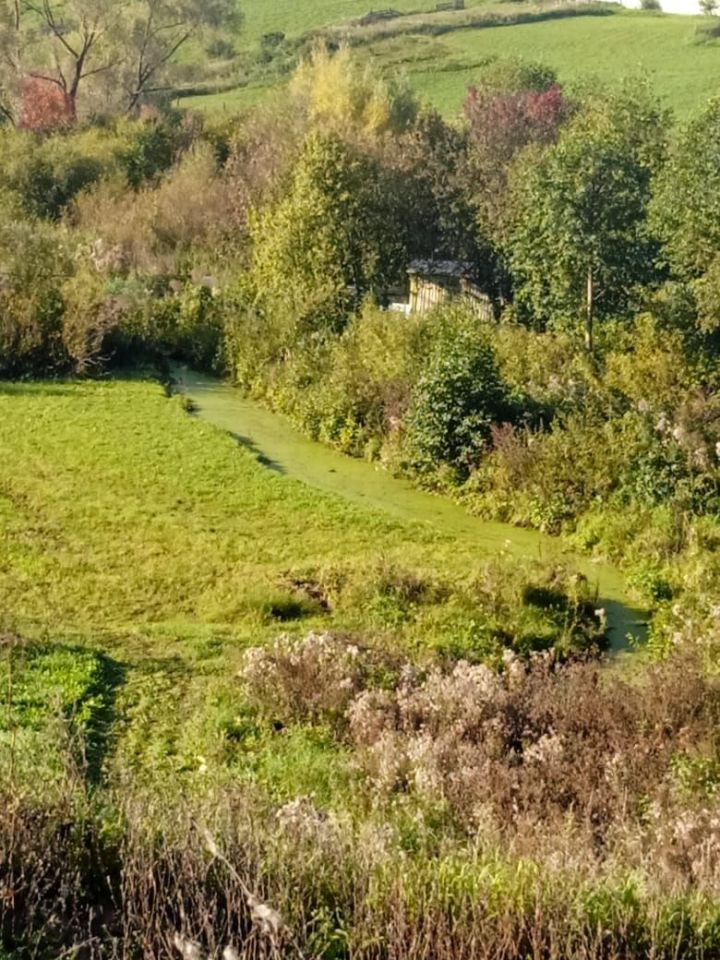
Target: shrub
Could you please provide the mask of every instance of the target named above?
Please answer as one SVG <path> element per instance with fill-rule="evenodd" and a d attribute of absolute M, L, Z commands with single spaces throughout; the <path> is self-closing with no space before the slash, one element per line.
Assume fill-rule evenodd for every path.
<path fill-rule="evenodd" d="M 680 329 L 664 327 L 652 314 L 642 314 L 635 318 L 631 326 L 623 331 L 618 331 L 606 356 L 603 384 L 605 389 L 624 396 L 634 408 L 658 416 L 662 413 L 669 417 L 682 402 L 682 398 L 699 389 L 702 382 L 702 373 L 698 355 L 691 359 L 688 344 Z"/>
<path fill-rule="evenodd" d="M 243 666 L 240 674 L 249 703 L 269 719 L 286 723 L 308 721 L 329 720 L 335 723 L 341 722 L 348 707 L 357 693 L 363 689 L 373 668 L 373 654 L 362 650 L 355 642 L 339 636 L 313 633 L 301 639 L 285 636 L 278 639 L 270 647 L 253 648 L 246 653 Z"/>
<path fill-rule="evenodd" d="M 421 316 L 407 317 L 386 312 L 366 302 L 359 313 L 352 317 L 341 336 L 315 350 L 307 348 L 300 353 L 296 352 L 283 363 L 282 381 L 272 385 L 272 402 L 284 411 L 310 435 L 355 456 L 392 459 L 391 445 L 398 435 L 409 405 L 412 387 L 418 377 L 427 349 L 427 320 Z M 245 349 L 252 349 L 252 343 L 246 344 Z"/>
<path fill-rule="evenodd" d="M 206 48 L 206 52 L 211 59 L 232 59 L 236 54 L 236 49 L 234 44 L 230 41 L 224 38 L 216 38 L 210 42 Z"/>
<path fill-rule="evenodd" d="M 500 830 L 522 842 L 527 831 L 526 849 L 532 847 L 531 831 L 573 821 L 585 831 L 586 855 L 602 860 L 613 826 L 630 825 L 641 830 L 644 802 L 673 805 L 666 793 L 667 776 L 676 767 L 687 735 L 700 737 L 713 726 L 720 706 L 717 684 L 705 679 L 697 663 L 682 661 L 651 671 L 632 690 L 617 676 L 603 680 L 595 667 L 574 663 L 559 669 L 548 656 L 536 657 L 526 667 L 510 656 L 501 675 L 481 665 L 457 664 L 448 672 L 433 668 L 426 674 L 406 669 L 394 693 L 362 692 L 349 710 L 351 734 L 373 788 L 382 795 L 408 789 L 435 800 L 444 799 L 466 827 L 477 828 L 489 810 Z M 656 855 L 662 855 L 663 838 L 657 837 Z M 692 867 L 685 876 L 685 883 L 692 884 Z M 714 751 L 706 761 L 714 763 Z"/>
<path fill-rule="evenodd" d="M 181 359 L 201 369 L 221 372 L 224 368 L 222 350 L 223 300 L 206 287 L 188 282 L 173 290 L 162 277 L 153 286 L 130 280 L 118 280 L 107 285 L 107 301 L 120 312 L 120 321 L 115 328 L 113 347 L 122 358 L 130 357 L 136 361 L 138 356 L 152 357 L 156 360 Z"/>
<path fill-rule="evenodd" d="M 44 219 L 57 220 L 76 195 L 100 178 L 106 168 L 106 158 L 86 152 L 83 144 L 72 136 L 55 136 L 39 142 L 30 133 L 3 132 L 3 153 L 0 162 L 0 183 L 15 194 L 25 215 Z"/>
<path fill-rule="evenodd" d="M 98 372 L 109 359 L 107 352 L 109 338 L 123 321 L 123 305 L 108 293 L 104 279 L 90 262 L 79 262 L 73 275 L 62 284 L 63 315 L 62 342 L 75 374 L 82 376 Z"/>
<path fill-rule="evenodd" d="M 226 202 L 227 185 L 219 174 L 213 150 L 208 144 L 201 144 L 191 150 L 156 184 L 130 192 L 120 175 L 105 179 L 79 196 L 73 204 L 71 215 L 73 223 L 94 246 L 94 259 L 99 270 L 106 275 L 136 272 L 153 275 L 167 275 L 174 278 L 186 271 L 194 276 L 211 275 L 214 268 L 202 269 L 202 260 L 207 257 L 206 248 L 224 242 L 229 234 L 232 223 Z"/>
<path fill-rule="evenodd" d="M 456 470 L 459 476 L 466 476 L 478 463 L 490 440 L 492 423 L 507 416 L 510 412 L 505 387 L 501 380 L 495 355 L 486 334 L 473 318 L 450 312 L 437 319 L 442 329 L 430 356 L 427 368 L 413 388 L 412 399 L 405 427 L 405 442 L 412 467 L 422 474 L 431 472 L 444 464 Z"/>
<path fill-rule="evenodd" d="M 64 278 L 71 273 L 71 263 L 61 235 L 51 226 L 21 222 L 0 225 L 0 261 L 3 265 L 3 275 L 0 279 L 0 370 L 5 376 L 29 373 L 47 373 L 66 366 L 68 358 L 63 343 L 62 330 L 64 307 L 61 290 Z"/>
<path fill-rule="evenodd" d="M 380 559 L 367 565 L 350 569 L 340 567 L 323 572 L 322 579 L 324 587 L 333 603 L 343 610 L 361 612 L 363 619 L 369 618 L 380 626 L 397 628 L 404 622 L 412 621 L 420 606 L 436 603 L 446 598 L 448 594 L 448 586 L 433 581 L 420 573 L 407 569 L 385 558 Z"/>
<path fill-rule="evenodd" d="M 65 128 L 75 123 L 74 107 L 71 99 L 55 84 L 43 78 L 32 77 L 25 80 L 23 84 L 20 123 L 20 128 L 37 133 L 46 133 Z"/>
<path fill-rule="evenodd" d="M 171 167 L 179 150 L 181 142 L 181 132 L 177 126 L 173 127 L 166 123 L 152 119 L 140 124 L 134 131 L 129 143 L 119 153 L 119 161 L 129 185 L 136 190 L 144 184 L 154 181 Z"/>
<path fill-rule="evenodd" d="M 493 345 L 501 373 L 525 423 L 543 422 L 548 425 L 555 414 L 575 412 L 586 407 L 598 390 L 597 371 L 585 355 L 578 353 L 577 344 L 569 334 L 558 332 L 536 332 L 513 322 L 503 322 L 493 331 Z"/>

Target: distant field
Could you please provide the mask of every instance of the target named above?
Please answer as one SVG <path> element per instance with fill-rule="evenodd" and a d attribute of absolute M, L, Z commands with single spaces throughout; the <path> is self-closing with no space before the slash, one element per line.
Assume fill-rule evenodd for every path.
<path fill-rule="evenodd" d="M 437 39 L 405 38 L 406 55 L 412 51 L 419 55 L 430 45 L 434 50 L 434 59 L 415 69 L 410 61 L 407 65 L 414 88 L 447 114 L 455 112 L 475 72 L 474 64 L 490 56 L 518 56 L 537 59 L 553 66 L 564 83 L 596 78 L 604 82 L 613 82 L 622 76 L 646 72 L 664 101 L 681 117 L 693 113 L 712 96 L 720 94 L 720 45 L 696 42 L 698 19 L 680 16 L 662 16 L 625 12 L 611 17 L 578 18 L 480 30 L 461 30 Z M 378 45 L 375 55 L 397 62 L 397 56 Z"/>
<path fill-rule="evenodd" d="M 252 41 L 269 32 L 281 31 L 289 35 L 302 33 L 315 28 L 330 25 L 349 18 L 362 16 L 370 10 L 390 7 L 401 12 L 433 10 L 435 6 L 434 0 L 394 0 L 390 3 L 375 3 L 371 0 L 246 0 L 241 5 L 245 17 L 244 30 L 246 38 Z"/>
<path fill-rule="evenodd" d="M 606 82 L 646 72 L 666 104 L 681 118 L 692 114 L 712 96 L 720 94 L 720 42 L 698 42 L 697 31 L 701 18 L 619 10 L 604 17 L 591 16 L 491 28 L 457 29 L 438 36 L 405 34 L 359 48 L 364 53 L 379 62 L 386 70 L 406 72 L 414 90 L 449 117 L 459 113 L 466 89 L 476 76 L 480 65 L 490 57 L 518 56 L 540 60 L 554 67 L 565 84 L 596 79 Z M 263 33 L 279 29 L 289 35 L 338 22 L 367 12 L 374 6 L 366 0 L 307 0 L 295 3 L 290 0 L 255 0 L 246 6 L 245 41 L 253 45 Z M 266 96 L 271 88 L 260 83 L 228 92 L 184 100 L 183 104 L 194 109 L 234 111 L 249 106 Z M 391 5 L 400 10 L 419 10 L 435 8 L 429 0 L 399 0 Z"/>

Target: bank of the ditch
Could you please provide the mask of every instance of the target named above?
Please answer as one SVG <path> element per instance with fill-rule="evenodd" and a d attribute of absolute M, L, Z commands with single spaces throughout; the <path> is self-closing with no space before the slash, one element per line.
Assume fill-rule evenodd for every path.
<path fill-rule="evenodd" d="M 259 461 L 275 472 L 292 477 L 310 486 L 404 519 L 430 525 L 474 545 L 481 556 L 503 553 L 522 559 L 571 559 L 572 565 L 596 588 L 599 606 L 606 610 L 611 648 L 617 652 L 627 651 L 644 640 L 647 615 L 630 597 L 621 572 L 614 567 L 569 554 L 562 541 L 536 531 L 518 528 L 477 518 L 449 499 L 429 494 L 367 462 L 348 457 L 302 435 L 282 416 L 246 397 L 230 384 L 184 367 L 175 367 L 173 371 L 174 388 L 192 401 L 195 414 L 228 432 L 256 454 Z"/>

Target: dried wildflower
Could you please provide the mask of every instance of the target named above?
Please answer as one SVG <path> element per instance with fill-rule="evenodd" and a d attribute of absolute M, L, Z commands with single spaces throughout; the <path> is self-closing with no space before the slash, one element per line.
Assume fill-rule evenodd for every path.
<path fill-rule="evenodd" d="M 204 955 L 200 944 L 185 937 L 176 931 L 173 936 L 173 945 L 183 958 L 183 960 L 204 960 Z"/>
<path fill-rule="evenodd" d="M 302 639 L 286 636 L 279 637 L 270 647 L 254 648 L 247 650 L 240 675 L 250 701 L 263 712 L 283 722 L 323 718 L 342 718 L 355 695 L 364 687 L 367 665 L 358 646 L 344 638 L 328 634 L 311 633 Z"/>
<path fill-rule="evenodd" d="M 253 895 L 248 893 L 246 897 L 252 920 L 257 924 L 262 934 L 274 940 L 277 940 L 283 928 L 282 918 L 278 912 L 268 905 L 259 900 Z"/>
<path fill-rule="evenodd" d="M 661 414 L 655 426 L 656 432 L 662 435 L 666 434 L 670 430 L 671 424 L 669 419 L 666 413 L 661 413 Z"/>
<path fill-rule="evenodd" d="M 361 693 L 350 706 L 348 712 L 351 734 L 355 742 L 359 744 L 370 744 L 376 742 L 384 732 L 391 730 L 397 725 L 397 703 L 395 697 L 388 691 L 369 690 Z"/>
<path fill-rule="evenodd" d="M 216 858 L 220 858 L 220 852 L 214 837 L 207 827 L 201 827 L 201 833 L 206 844 L 206 848 L 211 855 Z"/>
<path fill-rule="evenodd" d="M 216 858 L 224 863 L 239 885 L 242 891 L 249 910 L 253 923 L 257 925 L 262 934 L 276 940 L 284 926 L 279 913 L 271 907 L 260 900 L 249 888 L 233 865 L 219 849 L 213 836 L 207 828 L 201 828 L 201 832 L 204 838 L 208 851 Z M 181 953 L 184 949 L 189 950 L 197 945 L 180 937 L 176 933 L 174 943 Z M 185 960 L 203 960 L 202 955 L 189 954 L 183 953 Z M 228 946 L 225 951 L 233 951 L 232 947 Z"/>
<path fill-rule="evenodd" d="M 335 821 L 322 811 L 318 810 L 310 797 L 298 797 L 280 807 L 276 813 L 278 824 L 284 834 L 293 836 L 296 841 L 307 841 L 316 850 L 323 844 L 331 839 L 335 831 Z"/>
<path fill-rule="evenodd" d="M 523 760 L 527 763 L 546 763 L 552 760 L 558 759 L 562 756 L 563 750 L 563 739 L 553 734 L 544 734 L 534 743 L 526 747 L 523 752 Z"/>

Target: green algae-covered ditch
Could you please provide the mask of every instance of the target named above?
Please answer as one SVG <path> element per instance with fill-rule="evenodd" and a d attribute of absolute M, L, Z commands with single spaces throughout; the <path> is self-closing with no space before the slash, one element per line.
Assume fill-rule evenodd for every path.
<path fill-rule="evenodd" d="M 633 602 L 620 571 L 613 566 L 570 554 L 562 540 L 538 532 L 474 517 L 452 500 L 419 490 L 408 481 L 394 477 L 377 465 L 349 457 L 304 436 L 283 416 L 246 397 L 229 383 L 183 368 L 174 368 L 173 373 L 175 389 L 192 400 L 195 414 L 233 435 L 243 445 L 251 450 L 268 469 L 349 501 L 409 521 L 432 526 L 444 535 L 474 545 L 480 557 L 502 553 L 523 559 L 551 561 L 555 558 L 571 563 L 597 590 L 598 604 L 606 610 L 612 650 L 625 651 L 645 635 L 645 613 Z"/>

